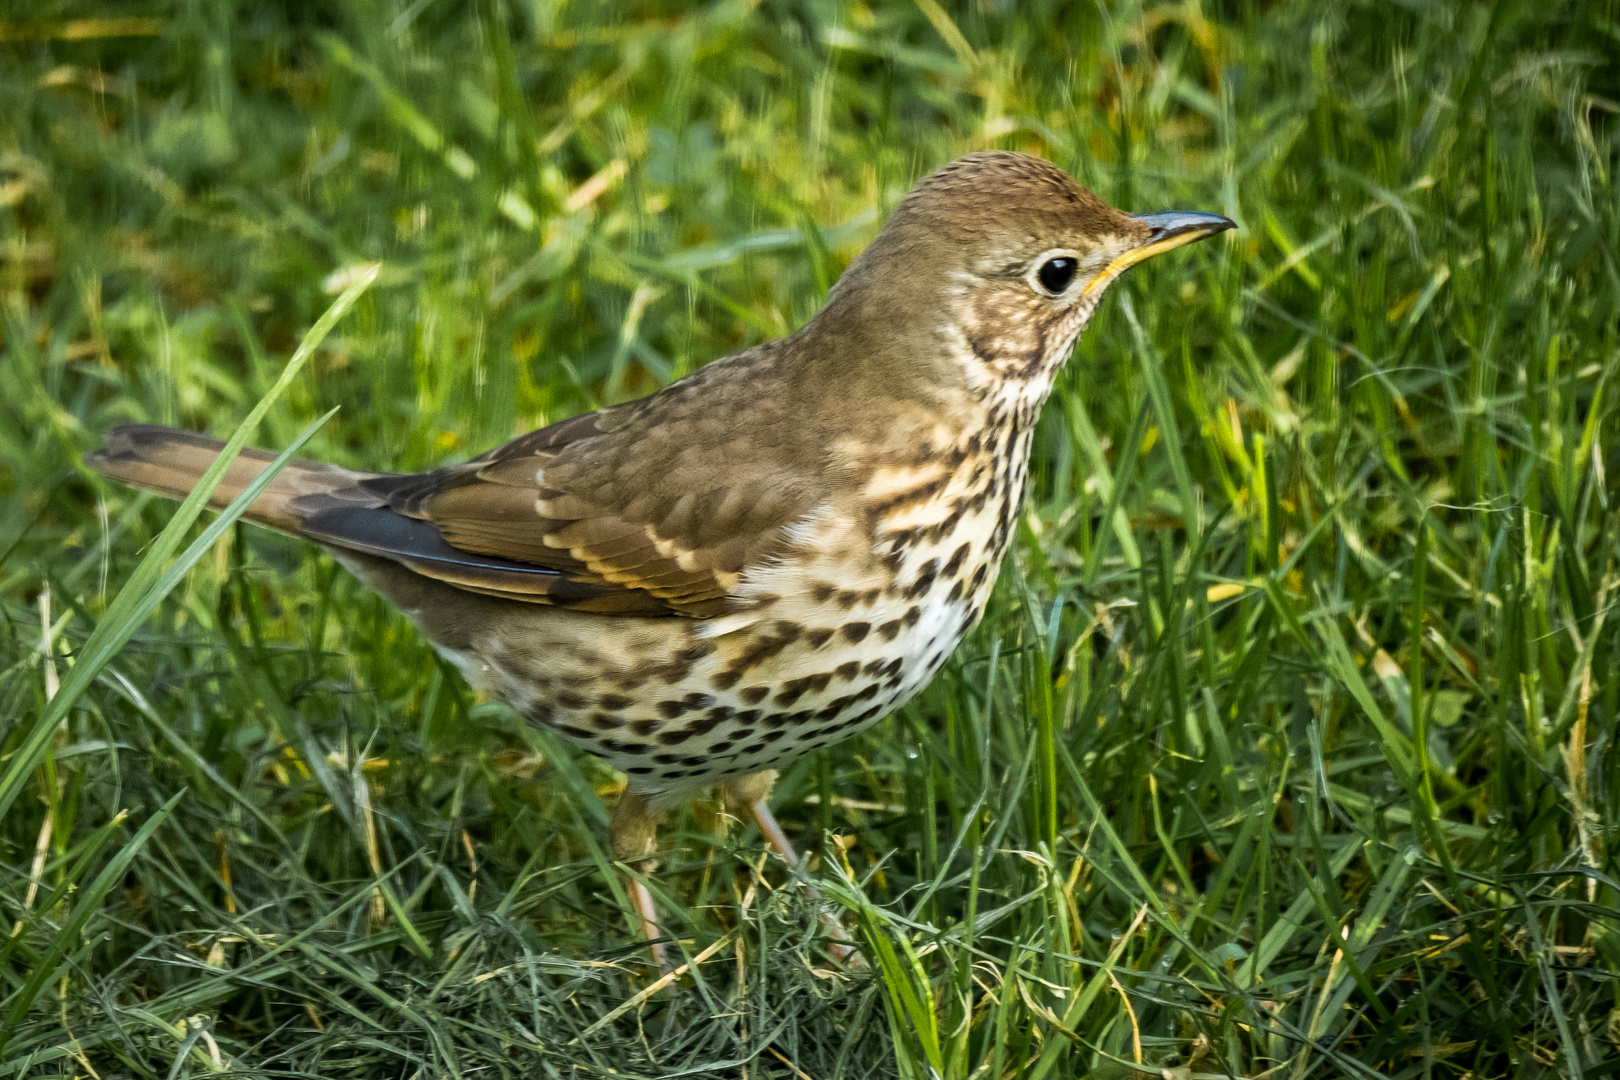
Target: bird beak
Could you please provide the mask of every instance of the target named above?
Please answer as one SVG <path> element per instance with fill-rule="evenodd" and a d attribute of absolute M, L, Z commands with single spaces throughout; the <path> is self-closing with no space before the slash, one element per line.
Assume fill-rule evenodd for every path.
<path fill-rule="evenodd" d="M 1223 215 L 1188 211 L 1167 211 L 1134 215 L 1134 219 L 1150 227 L 1149 236 L 1144 242 L 1117 257 L 1087 285 L 1084 291 L 1089 293 L 1101 288 L 1127 268 L 1153 256 L 1236 227 L 1236 223 Z"/>

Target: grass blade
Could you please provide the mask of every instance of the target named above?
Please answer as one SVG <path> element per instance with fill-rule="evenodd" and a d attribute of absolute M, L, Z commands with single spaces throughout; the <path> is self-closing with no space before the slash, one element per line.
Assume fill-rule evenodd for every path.
<path fill-rule="evenodd" d="M 305 335 L 272 388 L 252 410 L 175 513 L 80 650 L 75 663 L 0 777 L 0 819 L 5 816 L 62 720 L 106 664 L 132 636 L 144 620 L 210 546 L 248 508 L 297 450 L 336 409 L 314 423 L 223 511 L 179 560 L 165 570 L 164 565 L 260 422 L 332 328 L 373 281 L 379 268 L 374 266 L 355 280 Z"/>

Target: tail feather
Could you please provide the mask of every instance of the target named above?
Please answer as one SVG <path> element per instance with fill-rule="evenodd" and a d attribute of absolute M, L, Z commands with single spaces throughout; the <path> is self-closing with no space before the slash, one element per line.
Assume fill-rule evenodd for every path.
<path fill-rule="evenodd" d="M 87 454 L 84 460 L 87 466 L 114 480 L 175 498 L 187 496 L 223 448 L 224 442 L 191 432 L 157 425 L 137 424 L 115 427 L 107 433 L 105 448 Z M 310 504 L 380 506 L 383 500 L 359 488 L 359 481 L 384 474 L 355 471 L 316 461 L 293 458 L 243 515 L 249 520 L 296 535 L 302 534 L 302 522 Z M 223 509 L 275 459 L 275 454 L 247 447 L 238 454 L 208 502 L 212 508 Z M 308 496 L 327 496 L 297 505 L 293 501 Z"/>
<path fill-rule="evenodd" d="M 434 524 L 393 512 L 384 497 L 366 489 L 361 482 L 398 475 L 350 470 L 317 461 L 292 459 L 244 514 L 248 520 L 328 546 L 362 581 L 392 600 L 414 618 L 424 619 L 424 605 L 441 603 L 445 596 L 485 595 L 532 604 L 556 604 L 599 612 L 664 613 L 662 601 L 600 581 L 578 580 L 555 569 L 457 549 L 447 543 Z M 85 455 L 85 463 L 108 478 L 176 498 L 187 496 L 224 447 L 222 442 L 192 432 L 154 425 L 125 425 L 108 431 L 106 448 Z M 243 449 L 209 499 L 211 508 L 223 509 L 264 471 L 276 456 L 258 449 Z"/>

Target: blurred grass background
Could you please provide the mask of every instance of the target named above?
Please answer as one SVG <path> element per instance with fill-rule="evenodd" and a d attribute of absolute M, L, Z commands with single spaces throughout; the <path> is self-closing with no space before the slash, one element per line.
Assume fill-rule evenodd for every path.
<path fill-rule="evenodd" d="M 1617 373 L 1620 369 L 1620 4 L 1592 3 L 1177 3 L 463 0 L 37 2 L 0 5 L 0 770 L 21 795 L 0 820 L 0 1077 L 1061 1077 L 1593 1077 L 1620 1074 L 1620 828 Z M 1113 287 L 1045 409 L 1026 514 L 988 616 L 931 688 L 894 718 L 787 771 L 775 802 L 873 962 L 866 973 L 828 963 L 810 903 L 747 831 L 702 804 L 676 816 L 656 885 L 697 966 L 656 995 L 602 848 L 616 776 L 473 697 L 405 622 L 312 549 L 248 527 L 229 532 L 80 698 L 37 766 L 18 750 L 172 505 L 103 485 L 77 463 L 112 423 L 149 420 L 230 434 L 358 265 L 383 270 L 251 440 L 276 448 L 338 405 L 305 453 L 360 467 L 424 468 L 662 382 L 802 323 L 915 178 L 961 153 L 990 146 L 1043 154 L 1125 210 L 1219 210 L 1243 229 L 1144 266 Z"/>

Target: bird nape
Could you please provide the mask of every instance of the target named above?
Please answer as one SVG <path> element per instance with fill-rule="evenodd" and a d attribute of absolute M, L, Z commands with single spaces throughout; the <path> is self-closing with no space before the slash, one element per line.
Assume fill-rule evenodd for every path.
<path fill-rule="evenodd" d="M 656 826 L 670 807 L 718 783 L 728 803 L 747 807 L 788 864 L 797 860 L 766 802 L 776 769 L 800 755 L 847 738 L 903 705 L 927 683 L 982 613 L 1016 522 L 1036 419 L 1056 376 L 1108 284 L 1133 263 L 1235 226 L 1222 215 L 1181 211 L 1130 215 L 1112 208 L 1052 164 L 1020 153 L 988 152 L 962 157 L 919 181 L 874 242 L 846 269 L 820 313 L 792 335 L 719 359 L 648 397 L 551 424 L 466 462 L 419 474 L 367 473 L 300 459 L 289 464 L 246 513 L 249 520 L 321 543 L 364 583 L 396 604 L 477 689 L 624 772 L 628 782 L 611 819 L 612 851 L 625 865 L 644 934 L 657 939 L 657 911 L 640 877 L 655 868 Z M 108 478 L 182 497 L 210 466 L 222 444 L 191 432 L 141 424 L 116 428 L 86 462 Z M 252 449 L 239 455 L 211 499 L 223 507 L 273 459 Z"/>

